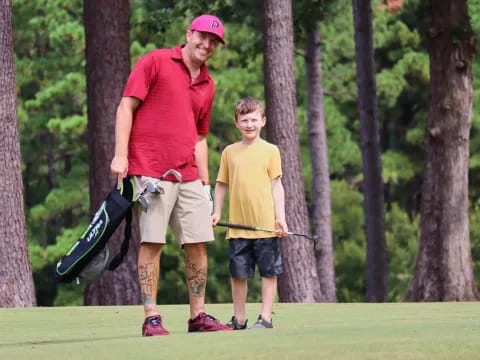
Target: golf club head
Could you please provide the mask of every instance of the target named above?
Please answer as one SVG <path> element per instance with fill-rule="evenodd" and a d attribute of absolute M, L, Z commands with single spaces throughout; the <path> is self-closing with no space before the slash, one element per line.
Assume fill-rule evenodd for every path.
<path fill-rule="evenodd" d="M 144 212 L 147 212 L 149 205 L 149 201 L 142 195 L 140 195 L 137 200 L 141 205 Z"/>
<path fill-rule="evenodd" d="M 149 193 L 158 194 L 164 194 L 164 189 L 157 185 L 151 182 L 149 182 L 146 188 Z"/>
<path fill-rule="evenodd" d="M 78 277 L 87 282 L 87 283 L 92 282 L 98 279 L 105 269 L 109 260 L 110 255 L 108 246 L 105 246 L 84 268 L 80 273 Z"/>

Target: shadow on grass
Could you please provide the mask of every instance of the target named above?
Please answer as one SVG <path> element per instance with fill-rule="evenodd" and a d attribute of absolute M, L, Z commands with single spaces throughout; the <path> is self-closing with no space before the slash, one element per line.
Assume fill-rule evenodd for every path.
<path fill-rule="evenodd" d="M 100 341 L 111 340 L 118 340 L 132 338 L 132 336 L 116 336 L 114 337 L 82 338 L 58 340 L 49 340 L 29 341 L 12 343 L 0 344 L 0 348 L 15 347 L 33 345 L 56 345 L 72 343 L 88 343 Z"/>

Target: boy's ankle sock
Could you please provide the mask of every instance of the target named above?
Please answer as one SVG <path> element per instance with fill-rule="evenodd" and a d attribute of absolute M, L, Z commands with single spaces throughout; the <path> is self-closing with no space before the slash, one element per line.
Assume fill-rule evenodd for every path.
<path fill-rule="evenodd" d="M 246 320 L 245 318 L 241 319 L 237 317 L 235 317 L 236 321 L 237 321 L 238 325 L 242 326 L 245 325 Z"/>
<path fill-rule="evenodd" d="M 228 326 L 233 329 L 236 330 L 243 330 L 247 328 L 247 324 L 248 320 L 246 319 L 243 320 L 243 323 L 240 323 L 236 317 L 234 316 L 233 315 L 230 321 L 227 325 Z"/>
<path fill-rule="evenodd" d="M 264 316 L 266 315 L 260 314 L 260 317 L 264 320 L 270 323 L 272 322 L 272 320 L 271 316 L 269 317 Z"/>

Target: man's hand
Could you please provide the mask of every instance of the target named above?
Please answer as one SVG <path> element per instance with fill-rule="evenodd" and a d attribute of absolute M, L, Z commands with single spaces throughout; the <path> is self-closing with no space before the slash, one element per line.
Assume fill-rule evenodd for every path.
<path fill-rule="evenodd" d="M 127 176 L 128 168 L 128 158 L 126 157 L 115 156 L 112 161 L 111 164 L 111 171 L 114 176 L 117 180 L 117 189 L 120 190 L 122 185 L 123 179 Z"/>
<path fill-rule="evenodd" d="M 211 185 L 209 184 L 204 184 L 203 187 L 205 195 L 209 203 L 210 213 L 211 215 L 213 212 L 213 198 L 211 192 Z"/>
<path fill-rule="evenodd" d="M 276 220 L 275 223 L 275 228 L 276 232 L 281 236 L 279 237 L 284 237 L 288 235 L 287 233 L 288 231 L 288 227 L 285 221 L 283 220 Z"/>

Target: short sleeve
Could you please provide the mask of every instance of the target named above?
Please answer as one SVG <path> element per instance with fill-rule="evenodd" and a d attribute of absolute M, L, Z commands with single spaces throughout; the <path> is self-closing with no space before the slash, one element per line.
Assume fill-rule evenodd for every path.
<path fill-rule="evenodd" d="M 277 146 L 274 145 L 271 152 L 269 164 L 268 169 L 268 173 L 271 180 L 282 176 L 281 159 L 280 152 Z"/>
<path fill-rule="evenodd" d="M 155 64 L 154 57 L 152 53 L 148 53 L 137 62 L 128 79 L 122 97 L 134 97 L 144 101 L 152 85 L 155 75 Z"/>
<path fill-rule="evenodd" d="M 219 170 L 218 175 L 216 180 L 217 182 L 221 182 L 227 184 L 229 183 L 229 173 L 227 157 L 227 147 L 222 153 L 221 157 Z"/>

